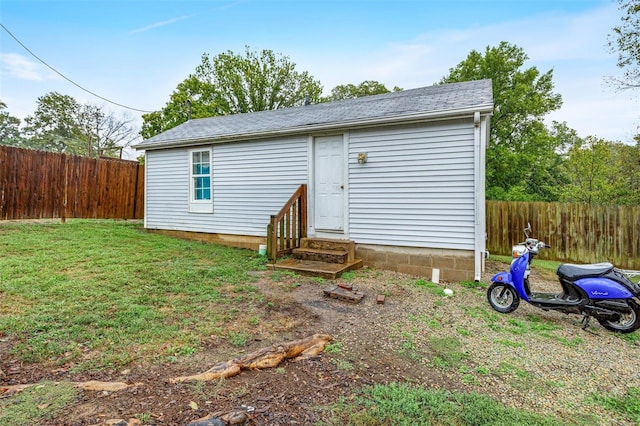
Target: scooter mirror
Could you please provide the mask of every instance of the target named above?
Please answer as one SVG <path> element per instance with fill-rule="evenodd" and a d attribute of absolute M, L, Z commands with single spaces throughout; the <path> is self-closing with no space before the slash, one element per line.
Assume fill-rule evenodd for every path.
<path fill-rule="evenodd" d="M 530 221 L 529 223 L 528 221 L 527 226 L 524 230 L 524 231 L 526 238 L 529 238 L 529 231 L 530 233 L 532 229 L 531 228 Z"/>

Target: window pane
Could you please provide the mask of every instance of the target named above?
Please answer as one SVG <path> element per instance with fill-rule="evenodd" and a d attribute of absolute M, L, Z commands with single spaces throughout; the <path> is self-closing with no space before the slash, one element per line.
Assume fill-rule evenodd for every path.
<path fill-rule="evenodd" d="M 194 192 L 194 199 L 196 200 L 200 200 L 201 188 L 200 181 L 199 183 L 200 178 L 194 178 L 194 188 L 193 186 Z"/>
<path fill-rule="evenodd" d="M 200 152 L 192 152 L 192 174 L 197 175 L 210 174 L 210 169 L 209 158 L 210 156 L 208 151 L 204 151 Z"/>
<path fill-rule="evenodd" d="M 201 174 L 202 153 L 203 152 L 193 152 L 192 155 L 192 174 Z"/>
<path fill-rule="evenodd" d="M 210 177 L 194 177 L 194 200 L 210 200 L 211 198 L 210 181 Z"/>

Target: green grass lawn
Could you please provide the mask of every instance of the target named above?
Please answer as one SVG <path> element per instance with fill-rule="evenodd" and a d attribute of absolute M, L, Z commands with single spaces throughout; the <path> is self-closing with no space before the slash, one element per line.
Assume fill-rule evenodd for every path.
<path fill-rule="evenodd" d="M 138 222 L 73 220 L 63 224 L 0 224 L 0 315 L 0 330 L 15 339 L 14 352 L 20 359 L 29 362 L 51 361 L 58 364 L 72 365 L 76 370 L 97 369 L 124 365 L 134 359 L 160 357 L 164 359 L 193 353 L 207 337 L 213 334 L 231 340 L 245 334 L 245 327 L 234 325 L 234 319 L 264 302 L 247 272 L 261 268 L 265 261 L 254 252 L 176 239 L 144 231 Z"/>
<path fill-rule="evenodd" d="M 247 344 L 255 327 L 268 320 L 270 302 L 252 284 L 255 278 L 247 272 L 264 268 L 265 260 L 255 252 L 177 239 L 145 231 L 139 222 L 90 220 L 73 220 L 66 223 L 0 223 L 0 337 L 10 339 L 14 356 L 23 361 L 66 366 L 73 371 L 97 370 L 122 367 L 135 360 L 140 363 L 173 362 L 195 354 L 213 334 L 233 349 Z M 561 420 L 509 408 L 485 395 L 474 393 L 459 393 L 404 384 L 389 384 L 356 389 L 351 398 L 328 407 L 312 407 L 327 410 L 327 424 L 371 425 L 408 424 L 562 424 Z M 0 399 L 0 424 L 29 425 L 52 418 L 76 398 L 76 391 L 67 384 L 45 383 L 10 398 Z M 633 421 L 638 419 L 638 388 L 632 388 L 627 394 L 593 396 L 594 403 Z M 453 368 L 466 360 L 455 335 L 429 340 L 441 368 Z M 545 325 L 531 319 L 526 324 L 513 320 L 507 325 L 514 330 L 548 331 Z M 438 298 L 442 289 L 424 280 L 416 280 L 415 284 Z M 415 351 L 411 333 L 406 332 L 402 347 L 410 359 Z M 342 350 L 338 341 L 327 349 L 328 357 Z M 574 418 L 569 424 L 591 424 Z M 541 263 L 550 272 L 556 265 Z"/>
<path fill-rule="evenodd" d="M 424 425 L 485 425 L 538 426 L 567 425 L 563 420 L 550 416 L 542 416 L 522 410 L 512 409 L 487 396 L 475 393 L 463 393 L 434 389 L 428 389 L 412 385 L 393 383 L 387 385 L 379 385 L 365 388 L 354 398 L 355 402 L 348 402 L 334 406 L 334 410 L 331 425 L 346 424 L 356 426 L 396 425 L 401 426 Z"/>

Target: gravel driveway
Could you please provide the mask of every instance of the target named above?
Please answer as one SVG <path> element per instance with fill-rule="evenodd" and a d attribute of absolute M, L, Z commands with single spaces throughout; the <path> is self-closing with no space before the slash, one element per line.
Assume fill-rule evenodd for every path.
<path fill-rule="evenodd" d="M 640 332 L 625 336 L 608 332 L 593 319 L 586 331 L 581 328 L 581 317 L 543 311 L 524 303 L 512 314 L 500 314 L 492 310 L 486 300 L 486 284 L 462 283 L 445 283 L 436 287 L 418 278 L 396 273 L 364 269 L 349 281 L 357 288 L 365 292 L 366 296 L 358 305 L 323 297 L 322 292 L 330 283 L 307 278 L 274 276 L 261 280 L 260 289 L 285 303 L 301 304 L 311 315 L 299 325 L 315 332 L 333 334 L 339 345 L 339 352 L 331 354 L 338 368 L 354 371 L 354 376 L 364 383 L 386 383 L 394 381 L 409 381 L 428 386 L 488 394 L 510 406 L 565 418 L 580 416 L 590 422 L 601 424 L 627 424 L 624 419 L 611 418 L 612 414 L 592 401 L 592 394 L 622 395 L 631 387 L 639 387 Z M 557 291 L 553 273 L 534 271 L 531 279 L 532 289 L 540 291 Z M 490 261 L 483 282 L 488 283 L 490 275 L 505 266 Z M 446 296 L 441 292 L 446 286 L 454 291 L 453 297 Z M 385 304 L 376 303 L 377 295 L 386 295 Z"/>

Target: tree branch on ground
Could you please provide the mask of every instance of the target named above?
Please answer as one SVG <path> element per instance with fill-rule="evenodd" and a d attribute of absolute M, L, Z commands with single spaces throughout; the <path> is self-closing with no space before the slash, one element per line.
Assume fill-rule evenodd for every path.
<path fill-rule="evenodd" d="M 183 376 L 170 379 L 172 383 L 200 380 L 206 381 L 235 376 L 243 370 L 252 369 L 263 369 L 276 367 L 285 359 L 295 358 L 302 360 L 322 353 L 329 342 L 333 340 L 331 336 L 323 334 L 315 334 L 312 336 L 293 341 L 275 344 L 270 347 L 263 348 L 238 359 L 235 359 L 220 363 L 208 370 L 202 373 L 189 376 Z"/>

